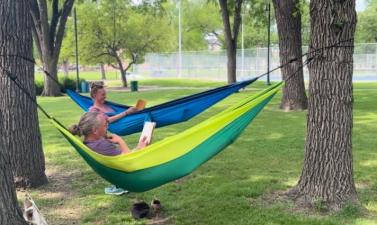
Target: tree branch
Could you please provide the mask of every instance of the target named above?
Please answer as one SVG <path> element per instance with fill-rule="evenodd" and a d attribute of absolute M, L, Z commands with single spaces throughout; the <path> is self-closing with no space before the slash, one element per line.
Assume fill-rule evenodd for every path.
<path fill-rule="evenodd" d="M 108 64 L 115 69 L 119 70 L 120 68 L 120 67 L 115 65 L 111 63 Z"/>
<path fill-rule="evenodd" d="M 64 3 L 61 14 L 57 31 L 55 39 L 55 46 L 53 54 L 53 56 L 56 60 L 59 56 L 60 52 L 63 38 L 64 34 L 65 27 L 68 16 L 72 9 L 74 2 L 74 0 L 66 0 Z"/>
<path fill-rule="evenodd" d="M 38 37 L 37 31 L 35 26 L 32 26 L 32 34 L 37 50 L 39 55 L 41 59 L 42 61 L 43 59 L 41 47 L 40 41 Z"/>
<path fill-rule="evenodd" d="M 42 47 L 42 51 L 47 51 L 49 56 L 53 55 L 51 54 L 52 52 L 51 51 L 53 48 L 53 43 L 50 41 L 49 36 L 48 16 L 48 9 L 46 0 L 38 0 L 39 14 L 40 19 L 39 20 L 40 24 L 40 28 L 42 28 L 38 31 L 38 35 L 41 43 L 42 42 L 45 43 L 40 46 Z M 46 48 L 45 50 L 42 46 L 46 46 Z"/>
<path fill-rule="evenodd" d="M 40 14 L 38 6 L 38 4 L 37 0 L 30 0 L 29 2 L 30 8 L 30 12 L 33 19 L 33 21 L 34 21 L 38 23 L 34 25 L 39 25 L 40 27 L 40 24 L 38 22 L 40 19 Z"/>
<path fill-rule="evenodd" d="M 227 4 L 227 0 L 219 0 L 219 5 L 220 3 L 222 17 L 224 28 L 225 34 L 225 38 L 227 46 L 230 47 L 232 43 L 232 35 L 229 18 L 229 14 Z"/>
<path fill-rule="evenodd" d="M 125 69 L 125 71 L 129 71 L 128 70 L 134 63 L 136 63 L 137 58 L 137 54 L 136 53 L 132 53 L 131 52 L 132 60 Z"/>
<path fill-rule="evenodd" d="M 239 29 L 241 22 L 242 18 L 241 18 L 242 0 L 236 0 L 235 7 L 234 21 L 233 26 L 233 41 L 236 42 L 237 42 L 238 35 L 239 33 Z"/>
<path fill-rule="evenodd" d="M 55 38 L 56 30 L 57 26 L 61 13 L 61 12 L 58 7 L 59 5 L 59 0 L 53 0 L 52 5 L 52 13 L 50 25 L 50 38 L 51 42 L 53 42 Z"/>
<path fill-rule="evenodd" d="M 102 53 L 97 55 L 94 57 L 98 57 L 96 58 L 106 55 L 113 57 L 116 57 L 116 54 L 115 54 L 108 52 L 104 52 Z"/>
<path fill-rule="evenodd" d="M 30 14 L 33 22 L 32 31 L 33 38 L 38 51 L 40 57 L 42 61 L 43 59 L 40 40 L 38 34 L 38 29 L 39 31 L 41 30 L 40 15 L 39 11 L 38 4 L 37 0 L 31 0 L 29 1 L 30 9 Z"/>

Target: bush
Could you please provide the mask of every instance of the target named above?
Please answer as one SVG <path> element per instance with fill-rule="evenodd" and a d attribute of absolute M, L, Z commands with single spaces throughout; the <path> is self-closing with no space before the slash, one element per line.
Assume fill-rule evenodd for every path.
<path fill-rule="evenodd" d="M 38 96 L 42 94 L 43 89 L 44 85 L 43 80 L 35 80 L 35 87 L 36 95 Z"/>
<path fill-rule="evenodd" d="M 69 78 L 60 77 L 59 81 L 61 89 L 62 92 L 65 93 L 65 89 L 76 90 L 76 80 Z M 79 81 L 79 85 L 81 83 L 82 79 Z"/>
<path fill-rule="evenodd" d="M 73 78 L 68 78 L 60 77 L 59 80 L 60 87 L 62 92 L 65 93 L 65 89 L 76 90 L 76 80 L 72 79 Z M 36 95 L 41 95 L 44 87 L 44 82 L 39 80 L 35 80 L 35 83 Z M 81 82 L 85 81 L 85 79 L 80 79 L 79 82 L 80 85 L 81 83 Z"/>

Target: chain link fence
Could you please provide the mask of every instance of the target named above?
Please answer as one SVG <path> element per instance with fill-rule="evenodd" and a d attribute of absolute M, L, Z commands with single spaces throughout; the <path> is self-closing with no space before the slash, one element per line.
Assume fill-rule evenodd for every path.
<path fill-rule="evenodd" d="M 146 55 L 144 64 L 134 65 L 132 73 L 137 76 L 148 78 L 189 78 L 225 81 L 227 72 L 227 60 L 226 51 L 198 51 L 194 52 L 182 52 L 182 65 L 179 67 L 179 55 L 177 52 L 169 53 L 151 53 Z M 363 44 L 355 44 L 354 57 L 354 81 L 377 81 L 377 43 L 367 43 Z M 267 48 L 253 48 L 251 49 L 237 50 L 237 79 L 241 80 L 256 76 L 267 72 Z M 270 70 L 279 66 L 279 49 L 277 45 L 270 48 Z M 270 74 L 270 80 L 281 80 L 280 69 Z M 305 80 L 308 80 L 309 75 L 306 66 L 304 72 Z M 303 52 L 307 52 L 307 47 L 303 47 Z"/>

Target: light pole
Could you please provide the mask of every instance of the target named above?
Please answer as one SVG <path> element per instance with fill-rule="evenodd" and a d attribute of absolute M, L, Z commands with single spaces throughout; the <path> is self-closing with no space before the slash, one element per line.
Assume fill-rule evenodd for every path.
<path fill-rule="evenodd" d="M 271 5 L 269 1 L 267 1 L 266 9 L 268 13 L 268 23 L 267 30 L 268 36 L 267 53 L 267 80 L 266 84 L 269 85 L 270 85 L 270 29 L 271 11 Z"/>
<path fill-rule="evenodd" d="M 76 91 L 79 92 L 79 69 L 78 52 L 78 44 L 77 27 L 77 19 L 76 8 L 74 8 L 74 25 L 75 41 L 75 54 L 76 70 L 76 77 L 77 81 L 76 84 Z"/>
<path fill-rule="evenodd" d="M 181 73 L 182 67 L 182 38 L 181 21 L 181 1 L 179 0 L 178 3 L 178 21 L 179 35 L 178 39 L 179 45 L 178 62 L 178 77 L 181 78 L 182 76 L 182 71 Z"/>
<path fill-rule="evenodd" d="M 241 77 L 243 77 L 244 73 L 244 15 L 243 4 L 241 4 Z"/>

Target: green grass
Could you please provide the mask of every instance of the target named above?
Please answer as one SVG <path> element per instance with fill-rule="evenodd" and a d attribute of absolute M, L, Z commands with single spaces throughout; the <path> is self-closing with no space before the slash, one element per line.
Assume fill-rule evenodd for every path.
<path fill-rule="evenodd" d="M 87 80 L 100 80 L 101 78 L 101 74 L 98 72 L 88 72 L 81 71 L 79 74 L 80 78 Z M 109 80 L 116 80 L 120 79 L 120 76 L 118 71 L 110 71 L 106 73 L 106 78 Z M 38 80 L 43 80 L 43 73 L 41 72 L 36 72 L 35 75 L 35 79 Z M 68 77 L 73 78 L 71 79 L 76 79 L 76 71 L 69 71 Z M 59 72 L 58 74 L 59 78 L 60 76 L 62 77 L 64 76 L 63 72 Z"/>
<path fill-rule="evenodd" d="M 357 82 L 353 84 L 354 88 L 355 89 L 377 89 L 377 82 Z"/>
<path fill-rule="evenodd" d="M 355 88 L 353 148 L 354 156 L 354 171 L 358 194 L 363 205 L 370 211 L 365 214 L 361 213 L 351 205 L 346 207 L 341 213 L 330 216 L 315 214 L 295 213 L 292 204 L 268 200 L 274 192 L 286 190 L 296 184 L 301 172 L 303 162 L 306 126 L 306 112 L 297 112 L 283 113 L 278 108 L 281 96 L 280 94 L 273 99 L 236 141 L 222 152 L 185 178 L 144 193 L 133 193 L 118 197 L 104 195 L 103 190 L 109 184 L 93 172 L 74 150 L 40 113 L 40 123 L 50 183 L 46 186 L 31 191 L 32 195 L 50 224 L 134 224 L 146 224 L 146 220 L 136 221 L 132 219 L 129 210 L 135 200 L 143 200 L 149 203 L 154 195 L 160 199 L 164 207 L 163 211 L 166 216 L 171 217 L 171 224 L 198 224 L 203 225 L 258 224 L 358 224 L 362 225 L 377 224 L 377 141 L 376 137 L 377 123 L 376 104 L 377 90 L 372 90 L 376 85 L 357 83 Z M 206 119 L 255 92 L 254 88 L 246 90 L 231 96 L 188 122 L 157 129 L 154 138 L 155 142 L 180 132 Z M 109 92 L 109 99 L 126 104 L 134 104 L 138 98 L 148 99 L 148 104 L 153 105 L 201 91 L 197 89 L 175 89 L 133 93 L 127 92 Z M 37 99 L 41 105 L 64 124 L 69 125 L 77 122 L 83 111 L 66 97 L 53 98 L 41 97 Z M 138 138 L 138 134 L 125 137 L 130 146 L 134 146 Z M 172 80 L 162 84 L 174 86 L 181 85 L 186 87 L 188 83 Z M 193 83 L 195 87 L 205 87 L 216 85 L 208 82 L 200 84 Z M 162 80 L 144 82 L 140 85 L 158 85 Z M 261 82 L 250 86 L 260 88 L 265 85 Z"/>
<path fill-rule="evenodd" d="M 191 79 L 144 79 L 146 80 L 142 80 L 138 81 L 140 86 L 148 86 L 169 87 L 191 87 L 202 88 L 211 87 L 211 88 L 220 86 L 225 85 L 226 85 L 226 82 L 216 81 L 205 80 Z M 263 88 L 266 86 L 264 81 L 256 81 L 256 82 L 246 88 L 250 88 L 254 89 L 258 88 Z M 274 83 L 273 81 L 272 84 Z"/>
<path fill-rule="evenodd" d="M 226 82 L 220 81 L 215 81 L 199 79 L 189 79 L 185 78 L 181 79 L 165 78 L 153 78 L 151 79 L 139 79 L 138 82 L 139 86 L 143 87 L 144 86 L 172 87 L 194 87 L 198 88 L 215 87 L 221 86 L 226 84 Z M 122 85 L 122 81 L 121 81 L 119 76 L 119 72 L 115 71 L 107 72 L 107 80 L 104 81 L 108 87 L 118 87 Z M 80 78 L 88 81 L 93 80 L 101 80 L 101 74 L 97 72 L 80 72 Z M 39 71 L 35 76 L 36 82 L 43 82 L 43 74 Z M 260 88 L 264 86 L 265 82 L 263 81 L 257 81 L 253 86 L 253 88 Z M 76 80 L 75 72 L 70 72 L 68 77 L 74 80 Z M 58 75 L 60 77 L 64 77 L 64 74 L 60 71 Z M 130 81 L 128 78 L 128 85 Z"/>

